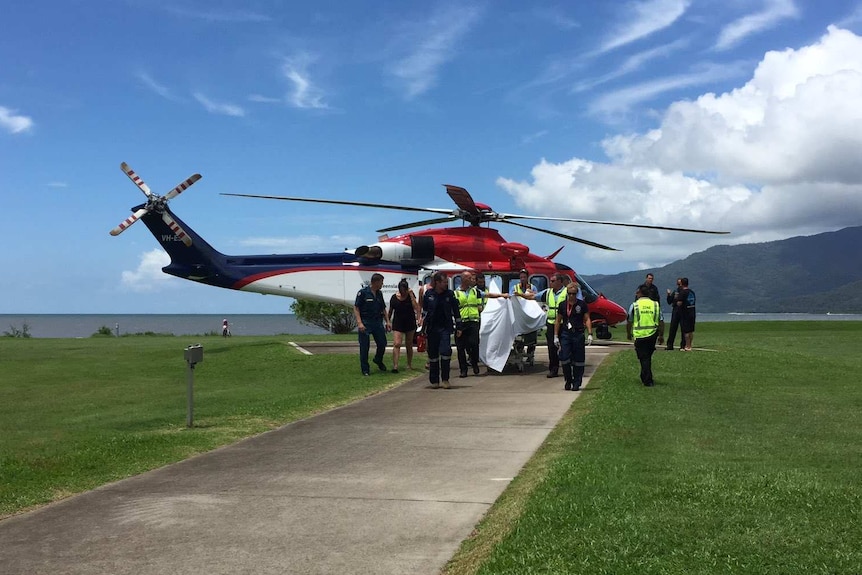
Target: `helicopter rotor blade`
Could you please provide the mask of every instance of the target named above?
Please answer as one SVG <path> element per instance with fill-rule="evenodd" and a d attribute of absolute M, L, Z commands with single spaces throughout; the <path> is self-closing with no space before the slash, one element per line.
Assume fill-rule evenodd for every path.
<path fill-rule="evenodd" d="M 162 219 L 168 226 L 178 239 L 179 239 L 188 247 L 192 245 L 192 240 L 185 231 L 167 212 L 162 212 Z"/>
<path fill-rule="evenodd" d="M 461 210 L 475 216 L 479 216 L 480 212 L 469 192 L 463 187 L 446 184 L 444 184 L 448 195 Z"/>
<path fill-rule="evenodd" d="M 498 214 L 500 221 L 505 221 L 509 223 L 514 223 L 507 221 L 513 219 L 524 219 L 550 221 L 557 221 L 575 223 L 580 223 L 604 225 L 650 229 L 696 233 L 715 234 L 721 235 L 731 233 L 726 231 L 717 231 L 664 226 L 615 222 L 566 218 L 533 216 L 516 214 Z"/>
<path fill-rule="evenodd" d="M 269 195 L 226 193 L 222 193 L 219 195 L 281 200 L 288 201 L 297 201 L 328 204 L 378 208 L 399 210 L 406 211 L 415 211 L 436 213 L 454 215 L 452 210 L 440 208 L 424 208 L 375 203 L 361 202 L 342 200 L 329 200 L 310 198 L 293 197 Z"/>
<path fill-rule="evenodd" d="M 110 235 L 117 236 L 143 216 L 148 213 L 148 209 L 145 207 L 138 210 L 110 231 Z"/>
<path fill-rule="evenodd" d="M 144 181 L 134 172 L 126 162 L 121 162 L 121 169 L 129 178 L 148 198 L 152 195 L 151 191 Z"/>
<path fill-rule="evenodd" d="M 410 228 L 443 223 L 449 223 L 459 219 L 457 216 L 451 215 L 449 217 L 432 219 L 415 222 L 376 230 L 379 233 L 400 230 Z"/>
<path fill-rule="evenodd" d="M 169 200 L 177 196 L 196 182 L 201 179 L 201 175 L 196 173 L 167 193 L 164 197 L 165 200 Z"/>
<path fill-rule="evenodd" d="M 558 232 L 519 223 L 507 220 L 502 220 L 502 223 L 506 223 L 512 225 L 548 234 L 571 241 L 598 248 L 611 251 L 620 251 L 615 248 L 587 240 Z"/>

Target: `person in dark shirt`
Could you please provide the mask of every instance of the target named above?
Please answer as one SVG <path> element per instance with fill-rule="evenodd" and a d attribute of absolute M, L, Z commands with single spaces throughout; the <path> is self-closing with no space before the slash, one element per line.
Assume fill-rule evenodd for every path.
<path fill-rule="evenodd" d="M 680 311 L 680 324 L 683 339 L 679 349 L 682 351 L 692 351 L 692 345 L 695 328 L 696 312 L 695 304 L 696 300 L 695 293 L 689 286 L 689 280 L 686 276 L 680 279 L 681 283 L 678 298 L 677 306 Z"/>
<path fill-rule="evenodd" d="M 422 328 L 427 338 L 427 349 L 429 361 L 429 378 L 432 388 L 438 388 L 442 379 L 442 386 L 445 390 L 450 388 L 449 377 L 452 352 L 452 339 L 453 331 L 457 338 L 461 335 L 461 319 L 458 302 L 454 293 L 448 286 L 448 278 L 444 272 L 436 272 L 432 277 L 432 284 L 433 288 L 425 291 L 422 304 Z"/>
<path fill-rule="evenodd" d="M 673 351 L 676 334 L 680 324 L 680 318 L 681 312 L 677 304 L 682 278 L 677 278 L 676 283 L 676 289 L 672 291 L 669 289 L 667 290 L 666 301 L 671 307 L 672 313 L 669 331 L 666 343 L 666 351 Z M 681 332 L 681 349 L 685 347 L 685 342 Z"/>
<path fill-rule="evenodd" d="M 417 327 L 417 319 L 420 313 L 419 304 L 406 279 L 401 279 L 398 284 L 398 293 L 391 295 L 388 317 L 392 323 L 393 339 L 393 364 L 392 373 L 398 373 L 401 344 L 406 344 L 407 370 L 412 370 L 413 352 L 413 342 Z"/>
<path fill-rule="evenodd" d="M 354 305 L 354 313 L 357 324 L 360 350 L 360 363 L 362 374 L 366 376 L 370 375 L 370 368 L 368 359 L 370 348 L 370 339 L 373 335 L 376 345 L 376 352 L 373 361 L 381 371 L 388 371 L 383 361 L 387 343 L 386 332 L 391 330 L 390 322 L 386 312 L 386 308 L 381 289 L 384 281 L 384 276 L 379 273 L 375 273 L 371 276 L 370 285 L 362 288 L 357 293 Z"/>
<path fill-rule="evenodd" d="M 654 284 L 654 275 L 651 273 L 647 273 L 645 277 L 645 281 L 642 285 L 646 290 L 645 294 L 651 299 L 656 302 L 660 302 L 660 298 L 658 288 Z"/>
<path fill-rule="evenodd" d="M 564 390 L 579 391 L 584 376 L 586 354 L 585 345 L 592 345 L 592 327 L 588 307 L 585 301 L 577 298 L 578 289 L 576 284 L 570 284 L 566 289 L 566 299 L 559 303 L 556 313 L 554 328 L 554 344 L 558 349 L 559 362 L 562 368 L 565 380 Z"/>

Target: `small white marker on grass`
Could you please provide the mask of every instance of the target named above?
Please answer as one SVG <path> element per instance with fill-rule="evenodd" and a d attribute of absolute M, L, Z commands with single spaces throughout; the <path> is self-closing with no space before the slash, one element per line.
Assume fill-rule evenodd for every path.
<path fill-rule="evenodd" d="M 302 353 L 306 355 L 313 355 L 311 352 L 305 349 L 294 342 L 288 342 L 289 344 Z"/>

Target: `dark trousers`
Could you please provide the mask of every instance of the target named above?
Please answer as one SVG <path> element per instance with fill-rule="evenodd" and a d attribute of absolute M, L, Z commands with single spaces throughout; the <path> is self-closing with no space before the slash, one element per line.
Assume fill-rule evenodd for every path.
<path fill-rule="evenodd" d="M 673 349 L 673 346 L 677 331 L 680 326 L 680 312 L 677 306 L 674 305 L 672 311 L 670 326 L 666 343 L 666 349 Z M 681 334 L 681 342 L 680 347 L 684 347 L 684 340 Z"/>
<path fill-rule="evenodd" d="M 546 338 L 549 360 L 548 366 L 550 374 L 558 375 L 560 363 L 557 349 L 554 343 L 554 334 L 555 326 L 552 324 L 546 324 Z"/>
<path fill-rule="evenodd" d="M 374 358 L 374 363 L 380 364 L 384 358 L 387 343 L 386 332 L 384 324 L 380 322 L 367 322 L 363 319 L 363 323 L 366 328 L 364 332 L 360 331 L 358 335 L 360 354 L 360 364 L 362 373 L 370 373 L 369 358 L 370 342 L 372 336 L 376 344 L 376 352 Z"/>
<path fill-rule="evenodd" d="M 478 372 L 479 348 L 479 329 L 480 325 L 478 321 L 464 321 L 462 324 L 461 336 L 456 338 L 457 354 L 460 372 L 462 374 L 466 374 L 470 365 Z"/>
<path fill-rule="evenodd" d="M 450 367 L 452 351 L 451 346 L 451 332 L 439 329 L 431 329 L 426 333 L 427 339 L 427 350 L 429 362 L 429 381 L 433 384 L 437 384 L 441 381 L 449 381 Z"/>
<path fill-rule="evenodd" d="M 560 335 L 560 339 L 559 362 L 562 368 L 566 384 L 571 384 L 574 390 L 578 390 L 582 383 L 585 370 L 586 349 L 584 332 L 578 332 L 563 330 Z"/>
<path fill-rule="evenodd" d="M 649 386 L 653 385 L 653 376 L 651 368 L 651 361 L 655 348 L 658 334 L 656 333 L 648 337 L 635 339 L 634 344 L 635 351 L 641 367 L 640 378 L 643 384 Z"/>

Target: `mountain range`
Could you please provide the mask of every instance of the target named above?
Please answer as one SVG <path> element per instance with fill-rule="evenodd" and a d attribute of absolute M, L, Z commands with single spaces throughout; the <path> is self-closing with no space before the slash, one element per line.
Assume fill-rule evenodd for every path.
<path fill-rule="evenodd" d="M 650 271 L 663 299 L 667 289 L 674 289 L 677 277 L 687 277 L 697 296 L 697 311 L 706 313 L 862 313 L 862 227 L 850 227 L 838 231 L 763 243 L 715 246 L 659 268 L 638 270 L 611 275 L 585 275 L 584 279 L 596 290 L 626 308 L 633 301 L 634 292 Z"/>

